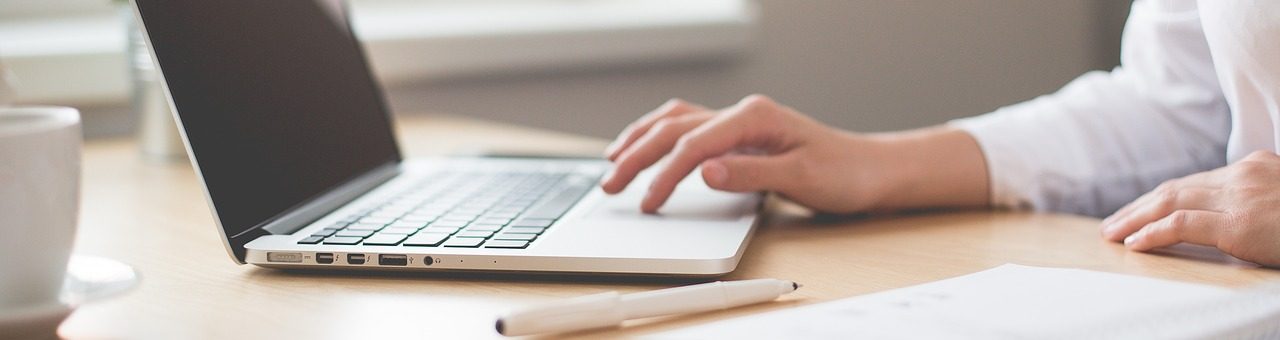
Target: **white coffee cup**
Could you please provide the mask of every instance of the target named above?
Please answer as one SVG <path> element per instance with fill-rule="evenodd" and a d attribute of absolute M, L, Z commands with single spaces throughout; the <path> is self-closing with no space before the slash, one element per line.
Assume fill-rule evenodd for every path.
<path fill-rule="evenodd" d="M 78 217 L 82 135 L 79 112 L 73 107 L 0 107 L 0 310 L 11 311 L 44 307 L 60 303 L 59 298 L 74 238 Z"/>

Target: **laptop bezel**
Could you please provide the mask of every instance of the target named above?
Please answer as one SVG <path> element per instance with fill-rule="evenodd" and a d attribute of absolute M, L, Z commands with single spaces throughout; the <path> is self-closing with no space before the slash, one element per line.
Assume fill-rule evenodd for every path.
<path fill-rule="evenodd" d="M 400 174 L 400 165 L 404 160 L 395 128 L 395 120 L 389 109 L 385 93 L 370 68 L 366 51 L 357 39 L 355 45 L 373 91 L 378 94 L 378 109 L 387 116 L 389 133 L 395 141 L 395 159 L 303 201 L 236 235 L 228 235 L 219 215 L 191 144 L 158 57 L 151 45 L 152 41 L 137 1 L 130 1 L 134 19 L 148 47 L 147 52 L 157 67 L 157 75 L 164 97 L 182 140 L 186 152 L 202 189 L 221 240 L 229 256 L 239 265 L 246 264 L 247 249 L 243 246 L 263 235 L 288 234 L 303 228 Z M 352 36 L 356 36 L 352 24 L 348 2 L 341 0 L 319 0 L 341 2 L 340 8 L 348 30 Z"/>

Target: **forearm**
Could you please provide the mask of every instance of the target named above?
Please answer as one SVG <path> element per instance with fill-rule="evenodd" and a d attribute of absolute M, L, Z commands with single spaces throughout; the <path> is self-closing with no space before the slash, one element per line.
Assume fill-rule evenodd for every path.
<path fill-rule="evenodd" d="M 888 133 L 873 134 L 865 136 L 881 147 L 874 148 L 879 154 L 871 158 L 882 163 L 875 166 L 883 179 L 876 209 L 893 210 L 944 207 L 985 207 L 990 205 L 989 177 L 985 158 L 977 141 L 966 132 L 952 127 L 939 126 L 928 128 Z"/>

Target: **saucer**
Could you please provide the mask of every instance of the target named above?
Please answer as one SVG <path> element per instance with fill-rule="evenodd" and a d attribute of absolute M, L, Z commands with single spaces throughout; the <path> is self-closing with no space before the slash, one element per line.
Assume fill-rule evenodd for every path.
<path fill-rule="evenodd" d="M 11 310 L 0 311 L 0 339 L 55 339 L 57 327 L 77 306 L 120 295 L 138 284 L 138 275 L 132 267 L 114 260 L 90 256 L 73 256 L 69 262 L 59 301 Z"/>

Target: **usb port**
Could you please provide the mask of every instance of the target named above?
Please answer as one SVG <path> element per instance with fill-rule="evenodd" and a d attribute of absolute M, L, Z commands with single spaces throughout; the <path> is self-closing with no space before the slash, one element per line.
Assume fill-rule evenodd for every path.
<path fill-rule="evenodd" d="M 333 253 L 316 253 L 315 258 L 316 262 L 322 264 L 332 264 L 335 258 Z"/>
<path fill-rule="evenodd" d="M 406 266 L 408 261 L 406 255 L 386 254 L 379 254 L 378 265 L 395 266 Z"/>
<path fill-rule="evenodd" d="M 365 263 L 366 259 L 365 254 L 347 254 L 347 263 L 355 265 L 361 265 Z"/>

